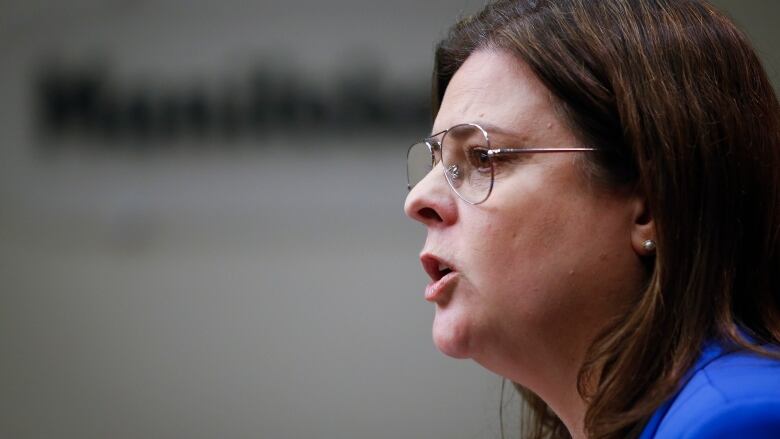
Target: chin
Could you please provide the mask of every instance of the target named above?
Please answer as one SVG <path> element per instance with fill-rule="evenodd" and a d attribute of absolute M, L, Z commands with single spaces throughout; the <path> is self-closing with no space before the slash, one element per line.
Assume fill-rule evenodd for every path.
<path fill-rule="evenodd" d="M 460 359 L 470 358 L 470 334 L 466 322 L 453 317 L 444 312 L 440 309 L 437 309 L 432 332 L 434 343 L 438 350 L 450 357 Z"/>

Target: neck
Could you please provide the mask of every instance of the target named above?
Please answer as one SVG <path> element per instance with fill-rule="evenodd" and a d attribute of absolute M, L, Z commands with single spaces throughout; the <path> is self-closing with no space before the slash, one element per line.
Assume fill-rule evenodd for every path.
<path fill-rule="evenodd" d="M 580 395 L 578 390 L 577 379 L 581 362 L 572 360 L 562 363 L 569 366 L 556 371 L 540 371 L 547 377 L 541 378 L 533 390 L 548 405 L 566 427 L 573 439 L 585 439 L 584 421 L 587 408 L 587 404 Z"/>
<path fill-rule="evenodd" d="M 527 388 L 543 400 L 562 422 L 566 427 L 573 439 L 585 439 L 584 422 L 587 405 L 579 393 L 577 384 L 579 371 L 584 358 L 585 349 L 573 349 L 557 350 L 550 345 L 536 347 L 540 349 L 532 349 L 527 343 L 522 346 L 522 357 L 511 358 L 504 364 L 487 364 L 475 358 L 483 366 Z M 534 352 L 533 359 L 534 367 L 528 367 L 529 352 Z M 525 363 L 525 367 L 517 367 Z"/>

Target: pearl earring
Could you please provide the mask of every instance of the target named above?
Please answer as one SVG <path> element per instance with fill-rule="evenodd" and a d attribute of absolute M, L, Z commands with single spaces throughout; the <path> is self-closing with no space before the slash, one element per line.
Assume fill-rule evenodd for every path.
<path fill-rule="evenodd" d="M 648 239 L 649 240 L 645 240 L 642 244 L 643 249 L 649 252 L 654 252 L 656 249 L 656 245 L 655 241 Z"/>

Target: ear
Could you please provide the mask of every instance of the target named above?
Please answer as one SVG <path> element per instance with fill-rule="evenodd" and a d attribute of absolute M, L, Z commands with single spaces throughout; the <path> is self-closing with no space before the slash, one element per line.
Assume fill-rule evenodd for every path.
<path fill-rule="evenodd" d="M 632 202 L 632 214 L 631 237 L 632 246 L 637 255 L 642 256 L 653 256 L 657 248 L 657 238 L 654 220 L 644 197 L 636 196 Z"/>

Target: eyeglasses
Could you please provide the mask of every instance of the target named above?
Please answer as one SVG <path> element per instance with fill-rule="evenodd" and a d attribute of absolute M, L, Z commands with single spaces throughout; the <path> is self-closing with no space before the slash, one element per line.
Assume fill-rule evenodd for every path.
<path fill-rule="evenodd" d="M 422 141 L 411 146 L 407 154 L 407 171 L 408 189 L 410 190 L 418 183 L 441 161 L 445 177 L 450 187 L 461 199 L 470 204 L 475 205 L 486 201 L 492 191 L 496 169 L 496 162 L 499 157 L 510 154 L 588 151 L 595 151 L 597 148 L 574 147 L 566 148 L 527 147 L 523 148 L 505 147 L 491 148 L 488 133 L 479 125 L 472 122 L 453 126 L 448 129 L 432 135 Z M 441 141 L 436 140 L 441 135 Z"/>

